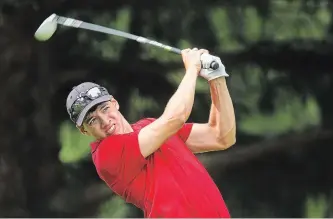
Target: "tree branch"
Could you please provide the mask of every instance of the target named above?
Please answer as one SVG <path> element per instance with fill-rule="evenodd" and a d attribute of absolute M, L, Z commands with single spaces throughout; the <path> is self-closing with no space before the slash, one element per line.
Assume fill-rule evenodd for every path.
<path fill-rule="evenodd" d="M 272 140 L 272 139 L 258 143 L 253 144 L 249 145 L 235 145 L 226 151 L 215 152 L 210 154 L 205 154 L 199 155 L 201 161 L 205 164 L 208 169 L 215 169 L 215 166 L 220 171 L 224 168 L 226 168 L 230 166 L 241 165 L 256 159 L 262 157 L 272 154 L 285 152 L 288 150 L 296 150 L 302 148 L 316 146 L 320 145 L 319 141 L 320 142 L 327 141 L 333 141 L 333 132 L 331 131 L 312 130 L 310 131 L 298 134 L 294 134 L 281 138 Z"/>
<path fill-rule="evenodd" d="M 317 75 L 321 73 L 331 73 L 331 61 L 333 57 L 333 43 L 321 41 L 311 40 L 299 41 L 293 40 L 279 43 L 272 41 L 264 41 L 254 44 L 247 49 L 239 52 L 230 52 L 218 54 L 227 66 L 235 66 L 247 64 L 255 64 L 268 69 L 275 69 L 280 71 L 291 72 L 294 74 L 311 75 Z"/>

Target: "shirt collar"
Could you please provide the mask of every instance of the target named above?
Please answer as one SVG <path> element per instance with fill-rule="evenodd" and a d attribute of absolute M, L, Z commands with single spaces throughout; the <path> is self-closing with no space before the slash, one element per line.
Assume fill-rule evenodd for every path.
<path fill-rule="evenodd" d="M 92 152 L 93 154 L 99 145 L 101 141 L 102 140 L 97 140 L 95 141 L 90 143 L 91 148 Z M 141 126 L 137 124 L 131 124 L 131 126 L 134 132 L 138 130 L 140 130 Z"/>

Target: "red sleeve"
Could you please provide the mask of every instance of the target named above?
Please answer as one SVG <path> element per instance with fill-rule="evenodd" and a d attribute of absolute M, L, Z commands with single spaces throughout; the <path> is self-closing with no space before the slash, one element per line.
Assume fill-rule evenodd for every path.
<path fill-rule="evenodd" d="M 98 171 L 103 180 L 107 182 L 111 187 L 113 183 L 120 182 L 123 184 L 127 184 L 133 180 L 141 171 L 144 167 L 148 161 L 142 155 L 139 147 L 138 136 L 138 132 L 133 132 L 126 134 L 120 135 L 110 136 L 106 138 L 101 142 L 96 151 L 95 160 L 95 164 Z"/>
<path fill-rule="evenodd" d="M 181 139 L 185 142 L 186 142 L 191 132 L 193 125 L 193 123 L 185 123 L 181 129 L 179 130 L 177 134 L 178 134 Z"/>

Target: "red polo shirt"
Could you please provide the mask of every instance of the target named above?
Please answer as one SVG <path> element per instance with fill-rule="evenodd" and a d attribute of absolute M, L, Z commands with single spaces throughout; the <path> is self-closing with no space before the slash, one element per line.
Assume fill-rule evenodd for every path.
<path fill-rule="evenodd" d="M 92 143 L 92 157 L 98 173 L 100 177 L 115 193 L 124 198 L 126 202 L 131 203 L 144 211 L 144 216 L 152 218 L 164 217 L 183 218 L 187 217 L 200 218 L 208 217 L 223 218 L 229 218 L 230 216 L 227 208 L 219 190 L 206 170 L 193 153 L 188 148 L 185 143 L 192 129 L 192 124 L 185 124 L 181 130 L 175 135 L 167 140 L 157 151 L 145 159 L 140 152 L 138 141 L 138 132 L 145 126 L 155 120 L 153 119 L 143 119 L 132 125 L 134 132 L 120 135 L 110 136 L 99 143 Z"/>

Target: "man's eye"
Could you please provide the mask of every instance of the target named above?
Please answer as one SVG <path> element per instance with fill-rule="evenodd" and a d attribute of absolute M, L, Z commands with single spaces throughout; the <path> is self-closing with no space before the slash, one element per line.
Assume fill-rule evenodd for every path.
<path fill-rule="evenodd" d="M 88 124 L 91 125 L 97 120 L 94 118 L 93 118 L 89 120 Z"/>
<path fill-rule="evenodd" d="M 103 112 L 106 112 L 109 108 L 110 107 L 105 107 L 104 109 L 103 107 Z"/>

